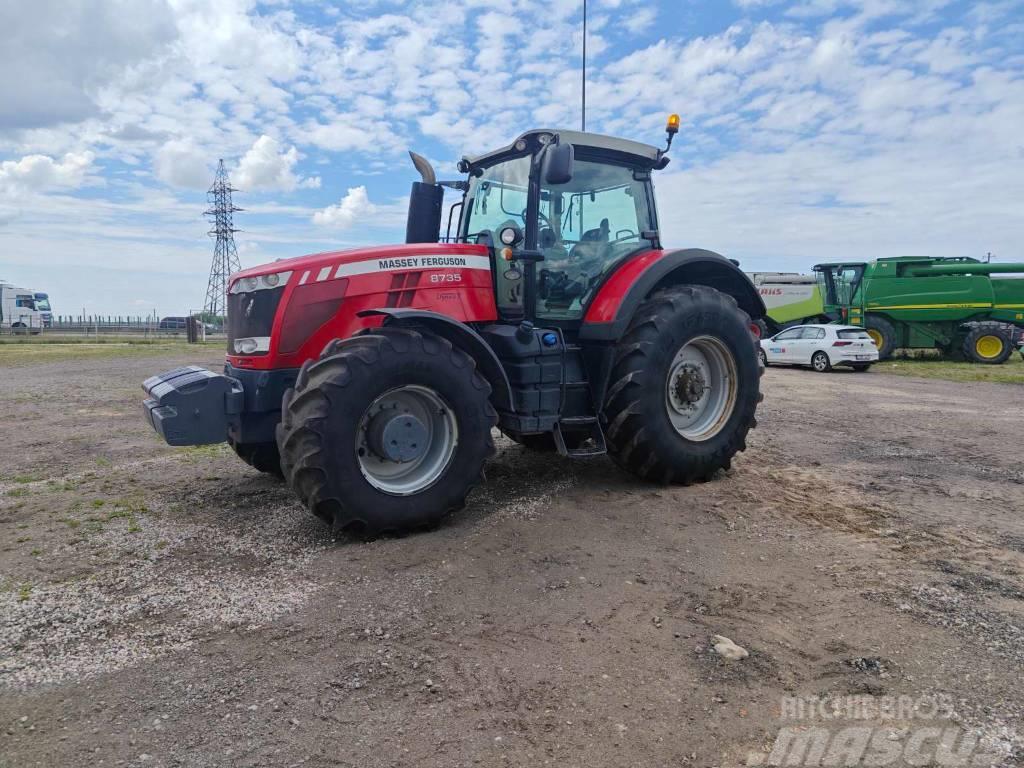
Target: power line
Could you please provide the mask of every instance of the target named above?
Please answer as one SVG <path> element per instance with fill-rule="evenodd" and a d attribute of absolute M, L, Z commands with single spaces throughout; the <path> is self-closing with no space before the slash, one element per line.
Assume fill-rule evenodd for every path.
<path fill-rule="evenodd" d="M 226 300 L 228 277 L 241 269 L 233 235 L 238 229 L 233 228 L 233 213 L 244 210 L 233 205 L 232 192 L 236 191 L 231 185 L 223 160 L 220 159 L 214 181 L 207 194 L 210 207 L 204 215 L 210 217 L 213 227 L 208 233 L 210 237 L 215 238 L 215 245 L 204 308 L 204 312 L 210 317 L 224 317 L 228 308 Z"/>

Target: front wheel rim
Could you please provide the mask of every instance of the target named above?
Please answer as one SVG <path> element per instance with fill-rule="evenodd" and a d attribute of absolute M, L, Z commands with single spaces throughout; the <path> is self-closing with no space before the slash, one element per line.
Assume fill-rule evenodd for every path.
<path fill-rule="evenodd" d="M 720 339 L 710 336 L 699 336 L 688 341 L 678 350 L 670 364 L 665 386 L 665 407 L 674 430 L 683 438 L 696 442 L 709 440 L 722 431 L 735 409 L 737 401 L 738 373 L 734 355 Z"/>
<path fill-rule="evenodd" d="M 429 387 L 408 385 L 388 391 L 377 397 L 364 412 L 357 432 L 355 450 L 361 473 L 371 486 L 389 495 L 406 496 L 422 492 L 438 481 L 451 463 L 458 441 L 458 426 L 452 409 L 438 393 Z M 390 437 L 392 431 L 407 427 L 415 434 L 406 447 L 410 456 L 395 459 L 382 449 L 382 441 L 394 444 Z"/>

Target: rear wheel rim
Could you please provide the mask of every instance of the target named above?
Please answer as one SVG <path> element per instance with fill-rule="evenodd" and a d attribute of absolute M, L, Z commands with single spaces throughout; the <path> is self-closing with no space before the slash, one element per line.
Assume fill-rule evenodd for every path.
<path fill-rule="evenodd" d="M 874 329 L 868 329 L 867 332 L 868 334 L 875 343 L 876 347 L 880 349 L 883 345 L 884 341 L 884 338 L 880 332 Z"/>
<path fill-rule="evenodd" d="M 819 352 L 820 353 L 816 353 L 812 361 L 814 368 L 819 371 L 824 371 L 827 366 L 827 359 L 824 354 Z"/>
<path fill-rule="evenodd" d="M 357 432 L 355 450 L 361 473 L 371 486 L 389 495 L 406 496 L 422 492 L 438 481 L 451 463 L 458 441 L 458 425 L 451 407 L 434 389 L 417 385 L 406 385 L 389 391 L 377 397 L 364 412 Z M 384 455 L 373 439 L 374 424 L 381 419 L 400 418 L 404 414 L 416 421 L 416 433 L 425 435 L 425 446 L 413 445 L 421 452 L 413 458 L 405 461 L 393 460 Z"/>
<path fill-rule="evenodd" d="M 686 342 L 676 353 L 670 365 L 665 385 L 665 407 L 674 430 L 683 438 L 696 442 L 709 440 L 723 430 L 736 407 L 738 379 L 735 357 L 722 340 L 709 336 L 700 336 Z"/>
<path fill-rule="evenodd" d="M 986 359 L 993 359 L 998 357 L 1003 351 L 1003 342 L 1001 338 L 991 334 L 989 334 L 978 338 L 975 344 L 976 351 L 979 356 Z"/>

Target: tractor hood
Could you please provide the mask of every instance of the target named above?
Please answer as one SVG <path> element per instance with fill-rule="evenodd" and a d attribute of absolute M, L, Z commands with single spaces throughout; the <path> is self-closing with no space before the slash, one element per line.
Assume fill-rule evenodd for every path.
<path fill-rule="evenodd" d="M 395 271 L 467 266 L 466 258 L 488 256 L 488 249 L 481 245 L 434 243 L 410 243 L 325 252 L 279 260 L 235 273 L 231 276 L 229 289 L 239 280 L 276 274 L 289 273 L 287 281 L 304 283 L 342 277 L 358 265 L 359 271 Z"/>

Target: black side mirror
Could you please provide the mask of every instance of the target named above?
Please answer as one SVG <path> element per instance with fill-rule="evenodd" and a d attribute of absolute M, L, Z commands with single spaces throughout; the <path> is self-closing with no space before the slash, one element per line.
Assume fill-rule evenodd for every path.
<path fill-rule="evenodd" d="M 543 175 L 545 182 L 549 185 L 560 185 L 569 183 L 573 178 L 574 155 L 574 146 L 570 143 L 558 143 L 560 144 L 549 145 L 545 153 L 543 164 Z"/>

